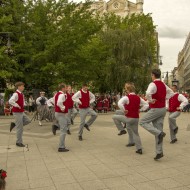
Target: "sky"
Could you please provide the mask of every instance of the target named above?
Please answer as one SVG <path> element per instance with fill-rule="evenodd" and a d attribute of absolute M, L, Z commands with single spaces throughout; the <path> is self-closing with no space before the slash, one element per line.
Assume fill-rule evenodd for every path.
<path fill-rule="evenodd" d="M 177 59 L 179 51 L 181 51 L 185 43 L 186 39 L 187 36 L 190 31 L 190 0 L 144 0 L 144 13 L 152 13 L 153 20 L 155 25 L 157 25 L 157 30 L 159 34 L 160 51 L 160 55 L 164 57 L 162 59 L 163 65 L 160 67 L 162 71 L 163 72 L 174 70 L 172 69 L 177 66 Z M 129 1 L 136 2 L 136 0 L 135 0 L 131 0 Z"/>

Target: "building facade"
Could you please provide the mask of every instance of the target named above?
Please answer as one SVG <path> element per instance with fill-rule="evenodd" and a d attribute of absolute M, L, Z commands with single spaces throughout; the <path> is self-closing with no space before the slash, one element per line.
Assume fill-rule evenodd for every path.
<path fill-rule="evenodd" d="M 90 9 L 102 15 L 105 13 L 113 13 L 119 16 L 124 17 L 128 15 L 130 15 L 134 13 L 140 14 L 143 13 L 143 6 L 144 0 L 136 0 L 136 3 L 131 2 L 127 0 L 110 0 L 107 2 L 103 0 L 98 0 L 100 1 L 94 1 L 92 4 Z"/>
<path fill-rule="evenodd" d="M 176 77 L 179 82 L 179 87 L 181 91 L 188 91 L 186 92 L 190 93 L 190 33 L 189 33 L 186 39 L 186 41 L 183 48 L 179 53 L 178 56 L 178 60 L 177 75 Z"/>

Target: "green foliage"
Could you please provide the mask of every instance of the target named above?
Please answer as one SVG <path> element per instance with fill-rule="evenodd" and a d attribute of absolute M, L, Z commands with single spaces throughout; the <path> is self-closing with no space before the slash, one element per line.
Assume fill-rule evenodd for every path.
<path fill-rule="evenodd" d="M 6 44 L 1 36 L 0 47 L 0 82 L 2 79 L 8 83 L 13 83 L 17 81 L 24 81 L 30 89 L 33 88 L 42 89 L 47 91 L 55 88 L 60 81 L 79 86 L 84 82 L 88 82 L 95 88 L 94 90 L 102 92 L 110 91 L 122 91 L 125 81 L 135 81 L 138 91 L 144 91 L 146 85 L 149 80 L 148 73 L 151 66 L 155 61 L 155 53 L 156 42 L 154 37 L 155 27 L 152 21 L 151 15 L 131 15 L 130 17 L 122 18 L 112 14 L 106 14 L 102 17 L 96 16 L 89 9 L 90 1 L 83 4 L 69 3 L 65 0 L 40 0 L 36 1 L 30 0 L 0 0 L 0 32 L 10 32 L 11 44 L 14 54 L 8 55 L 4 53 L 6 49 Z"/>

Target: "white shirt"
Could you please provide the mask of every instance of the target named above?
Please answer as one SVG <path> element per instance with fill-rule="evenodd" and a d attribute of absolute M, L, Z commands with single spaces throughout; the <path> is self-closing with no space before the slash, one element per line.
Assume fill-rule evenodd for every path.
<path fill-rule="evenodd" d="M 58 91 L 61 93 L 58 98 L 57 102 L 57 106 L 63 111 L 65 110 L 65 106 L 63 104 L 66 100 L 67 97 L 66 94 L 61 91 Z M 53 98 L 53 102 L 55 103 L 55 95 Z"/>
<path fill-rule="evenodd" d="M 188 99 L 186 97 L 181 94 L 179 94 L 178 99 L 179 103 L 180 101 L 181 103 L 179 107 L 181 111 L 188 103 Z M 166 102 L 166 107 L 168 110 L 169 106 L 169 98 Z M 175 96 L 173 95 L 178 94 L 178 92 L 176 92 L 172 95 Z"/>
<path fill-rule="evenodd" d="M 157 92 L 157 88 L 155 83 L 153 82 L 151 82 L 148 87 L 147 91 L 146 92 L 146 97 L 149 102 L 152 102 L 152 95 L 156 93 Z M 166 88 L 166 99 L 168 99 L 173 96 L 174 92 L 166 85 L 165 84 Z M 158 80 L 159 81 L 161 80 L 159 79 L 155 79 L 154 81 Z"/>
<path fill-rule="evenodd" d="M 53 96 L 52 98 L 48 99 L 47 103 L 48 107 L 54 107 L 55 103 L 54 98 Z"/>
<path fill-rule="evenodd" d="M 18 100 L 18 95 L 15 91 L 15 94 L 14 92 L 12 96 L 9 100 L 9 104 L 15 107 L 20 108 L 20 106 L 16 103 Z M 25 106 L 25 101 L 24 96 L 23 94 L 23 102 Z M 18 92 L 22 94 L 23 93 L 18 90 L 15 90 Z"/>
<path fill-rule="evenodd" d="M 124 97 L 120 99 L 118 103 L 118 107 L 123 111 L 125 111 L 125 107 L 124 106 L 125 104 L 129 104 L 130 102 L 128 97 L 126 96 L 124 96 Z M 149 105 L 146 101 L 141 98 L 140 99 L 140 106 L 142 106 L 141 110 L 142 109 L 144 111 L 148 109 Z M 131 94 L 135 95 L 135 93 L 128 93 Z"/>
<path fill-rule="evenodd" d="M 81 95 L 81 91 L 79 91 L 73 95 L 72 98 L 73 101 L 79 104 L 83 104 L 82 103 L 80 100 L 80 99 L 82 96 Z M 94 102 L 95 100 L 95 95 L 93 94 L 89 91 L 90 100 L 90 104 Z M 88 93 L 86 92 L 82 90 L 84 93 Z"/>
<path fill-rule="evenodd" d="M 36 103 L 37 105 L 41 105 L 40 101 L 43 96 L 41 96 L 36 99 Z M 45 104 L 46 106 L 48 99 L 45 97 L 44 97 L 46 101 Z"/>

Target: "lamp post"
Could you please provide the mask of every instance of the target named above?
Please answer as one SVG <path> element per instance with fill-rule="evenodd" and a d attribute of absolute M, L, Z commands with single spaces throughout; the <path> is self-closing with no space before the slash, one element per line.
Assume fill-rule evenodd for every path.
<path fill-rule="evenodd" d="M 159 56 L 159 60 L 157 61 L 159 61 L 159 65 L 163 65 L 162 58 L 164 56 Z"/>

